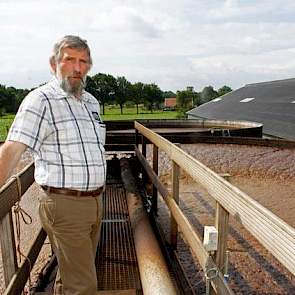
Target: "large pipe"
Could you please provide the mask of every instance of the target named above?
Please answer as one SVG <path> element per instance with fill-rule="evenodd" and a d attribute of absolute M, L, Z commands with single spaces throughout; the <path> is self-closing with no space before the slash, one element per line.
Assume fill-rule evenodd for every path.
<path fill-rule="evenodd" d="M 123 180 L 127 196 L 127 201 L 131 224 L 133 232 L 136 251 L 139 269 L 143 292 L 146 295 L 155 295 L 153 294 L 170 295 L 177 294 L 176 286 L 173 283 L 169 274 L 168 268 L 166 264 L 160 248 L 152 229 L 147 215 L 144 209 L 142 201 L 137 189 L 136 182 L 130 168 L 129 160 L 125 158 L 120 160 L 122 181 Z"/>

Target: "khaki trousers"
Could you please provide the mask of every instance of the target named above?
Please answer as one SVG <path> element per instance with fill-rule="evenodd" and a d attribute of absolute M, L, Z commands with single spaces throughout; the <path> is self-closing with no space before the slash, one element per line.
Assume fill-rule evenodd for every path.
<path fill-rule="evenodd" d="M 77 197 L 48 193 L 43 191 L 40 197 L 39 212 L 41 222 L 48 236 L 58 261 L 59 269 L 56 280 L 54 294 L 61 295 L 93 295 L 97 293 L 97 277 L 95 263 L 96 252 L 99 239 L 101 225 L 102 211 L 102 196 L 94 197 Z"/>

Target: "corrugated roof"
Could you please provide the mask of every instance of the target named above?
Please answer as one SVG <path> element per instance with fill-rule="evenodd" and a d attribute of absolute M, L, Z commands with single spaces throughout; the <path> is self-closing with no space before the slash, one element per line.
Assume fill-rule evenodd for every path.
<path fill-rule="evenodd" d="M 263 123 L 263 133 L 274 136 L 289 139 L 295 139 L 295 79 L 272 81 L 245 85 L 245 86 L 222 96 L 220 100 L 211 101 L 187 112 L 187 114 L 191 116 L 211 119 L 228 120 L 245 120 Z"/>

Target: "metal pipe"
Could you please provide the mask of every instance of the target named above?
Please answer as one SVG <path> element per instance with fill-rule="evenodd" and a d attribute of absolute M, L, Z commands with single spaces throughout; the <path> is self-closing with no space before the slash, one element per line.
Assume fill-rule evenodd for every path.
<path fill-rule="evenodd" d="M 172 282 L 167 266 L 158 243 L 154 234 L 147 215 L 144 209 L 142 201 L 137 189 L 136 182 L 132 174 L 128 159 L 120 159 L 122 181 L 123 180 L 127 195 L 127 201 L 131 224 L 134 236 L 135 247 L 143 292 L 146 295 L 155 295 L 153 294 L 170 295 L 177 294 L 176 286 Z"/>
<path fill-rule="evenodd" d="M 224 273 L 224 277 L 227 282 L 229 281 L 229 274 L 228 270 L 229 258 L 229 253 L 230 253 L 227 249 L 225 258 Z"/>

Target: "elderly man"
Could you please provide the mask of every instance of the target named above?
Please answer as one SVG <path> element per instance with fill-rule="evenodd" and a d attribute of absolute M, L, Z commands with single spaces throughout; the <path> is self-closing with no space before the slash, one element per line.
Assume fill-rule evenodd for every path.
<path fill-rule="evenodd" d="M 87 72 L 91 69 L 92 61 L 90 51 L 86 41 L 76 36 L 66 36 L 53 46 L 53 54 L 50 59 L 50 64 L 54 77 L 50 82 L 29 93 L 22 103 L 12 125 L 6 140 L 0 150 L 0 187 L 4 183 L 27 147 L 33 151 L 35 162 L 35 180 L 42 189 L 40 200 L 39 211 L 41 222 L 48 235 L 58 260 L 59 270 L 55 285 L 55 294 L 82 294 L 89 295 L 96 294 L 97 286 L 97 278 L 95 264 L 95 256 L 99 238 L 102 212 L 102 193 L 104 188 L 106 176 L 106 163 L 104 153 L 104 132 L 100 117 L 100 106 L 96 99 L 84 90 Z"/>

